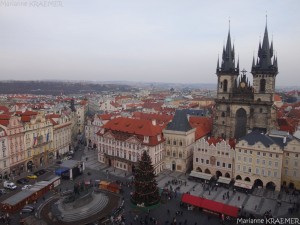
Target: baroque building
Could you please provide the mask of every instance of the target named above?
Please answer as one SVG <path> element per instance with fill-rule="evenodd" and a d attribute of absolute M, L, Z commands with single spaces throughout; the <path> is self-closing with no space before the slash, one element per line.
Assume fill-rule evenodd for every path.
<path fill-rule="evenodd" d="M 165 139 L 164 139 L 161 126 L 156 125 L 156 123 L 148 120 L 126 118 L 122 117 L 113 119 L 104 125 L 103 125 L 101 130 L 97 132 L 98 138 L 97 148 L 98 150 L 98 160 L 102 163 L 106 164 L 115 168 L 122 169 L 126 174 L 126 171 L 133 172 L 141 156 L 143 151 L 147 151 L 150 157 L 153 165 L 155 174 L 159 174 L 163 170 L 164 144 Z"/>
<path fill-rule="evenodd" d="M 223 49 L 221 66 L 218 59 L 216 74 L 218 78 L 216 109 L 214 121 L 213 136 L 225 138 L 239 138 L 246 135 L 251 130 L 259 130 L 265 132 L 275 128 L 276 113 L 273 106 L 274 102 L 275 82 L 278 72 L 277 57 L 273 56 L 273 42 L 269 45 L 268 31 L 266 25 L 264 34 L 263 43 L 259 43 L 257 60 L 253 59 L 251 72 L 253 76 L 253 85 L 251 86 L 246 74 L 247 71 L 243 70 L 241 75 L 239 68 L 239 62 L 236 63 L 235 56 L 235 49 L 231 42 L 230 30 L 228 33 L 227 42 Z"/>

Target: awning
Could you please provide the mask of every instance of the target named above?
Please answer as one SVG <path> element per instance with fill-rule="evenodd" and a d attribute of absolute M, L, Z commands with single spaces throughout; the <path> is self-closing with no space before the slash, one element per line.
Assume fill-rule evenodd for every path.
<path fill-rule="evenodd" d="M 219 177 L 217 181 L 217 182 L 225 184 L 229 184 L 231 182 L 231 178 L 223 177 Z"/>
<path fill-rule="evenodd" d="M 183 194 L 182 198 L 182 202 L 198 207 L 209 210 L 210 211 L 215 212 L 226 215 L 236 218 L 238 217 L 239 208 L 238 208 L 234 206 L 227 205 L 222 203 L 207 199 L 191 195 L 187 194 Z"/>
<path fill-rule="evenodd" d="M 213 177 L 211 176 L 213 175 L 209 174 L 195 171 L 191 171 L 190 176 L 202 179 L 209 180 Z"/>
<path fill-rule="evenodd" d="M 236 180 L 234 186 L 236 187 L 243 188 L 251 190 L 253 185 L 251 182 L 239 180 Z"/>

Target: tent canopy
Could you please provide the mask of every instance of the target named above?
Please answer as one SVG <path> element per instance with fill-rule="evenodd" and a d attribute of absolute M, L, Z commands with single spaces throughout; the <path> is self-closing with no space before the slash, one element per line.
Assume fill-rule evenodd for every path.
<path fill-rule="evenodd" d="M 184 194 L 182 197 L 182 202 L 198 207 L 209 210 L 215 212 L 223 214 L 236 218 L 238 217 L 239 208 L 238 208 L 234 206 L 227 205 L 222 203 L 207 199 L 195 196 L 188 194 Z"/>

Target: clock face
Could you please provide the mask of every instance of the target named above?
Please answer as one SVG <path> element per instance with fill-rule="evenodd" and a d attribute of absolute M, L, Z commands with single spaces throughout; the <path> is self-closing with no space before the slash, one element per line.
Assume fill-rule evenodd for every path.
<path fill-rule="evenodd" d="M 241 82 L 240 85 L 243 89 L 246 85 L 245 82 Z"/>

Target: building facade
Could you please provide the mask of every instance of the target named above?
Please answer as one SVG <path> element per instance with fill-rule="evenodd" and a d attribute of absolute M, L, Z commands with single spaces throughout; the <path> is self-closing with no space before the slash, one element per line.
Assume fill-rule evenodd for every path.
<path fill-rule="evenodd" d="M 166 145 L 165 164 L 165 168 L 169 170 L 182 172 L 186 172 L 192 168 L 193 152 L 195 140 L 195 134 L 196 128 L 192 128 L 188 120 L 188 116 L 185 110 L 177 110 L 173 119 L 172 120 L 163 131 L 164 136 L 166 140 Z"/>
<path fill-rule="evenodd" d="M 121 169 L 126 173 L 126 171 L 133 172 L 141 156 L 143 151 L 147 151 L 151 158 L 155 173 L 158 174 L 163 170 L 164 144 L 165 139 L 163 138 L 162 129 L 161 127 L 151 123 L 151 121 L 118 117 L 107 122 L 97 134 L 98 136 L 98 142 L 97 146 L 98 150 L 98 159 L 100 162 L 116 168 Z"/>
<path fill-rule="evenodd" d="M 8 178 L 8 176 L 10 172 L 9 155 L 8 146 L 8 142 L 7 135 L 5 131 L 6 130 L 2 128 L 0 124 L 0 180 L 2 180 L 4 178 Z"/>
<path fill-rule="evenodd" d="M 275 128 L 276 113 L 273 106 L 274 100 L 276 74 L 278 74 L 277 58 L 273 56 L 273 43 L 269 44 L 267 25 L 264 32 L 263 44 L 259 43 L 257 62 L 253 57 L 253 60 L 251 72 L 253 76 L 253 86 L 251 86 L 246 74 L 247 71 L 243 70 L 240 76 L 239 64 L 235 59 L 235 49 L 231 42 L 230 32 L 228 33 L 227 42 L 223 49 L 221 67 L 218 60 L 216 72 L 218 79 L 216 107 L 214 122 L 213 136 L 217 137 L 221 137 L 225 139 L 235 137 L 237 139 L 247 134 L 248 131 L 257 129 L 265 132 Z"/>
<path fill-rule="evenodd" d="M 26 167 L 27 171 L 32 171 L 37 168 L 47 165 L 53 161 L 56 155 L 54 151 L 53 144 L 53 126 L 49 119 L 46 119 L 43 112 L 39 112 L 35 115 L 27 116 L 22 116 L 22 120 L 24 123 L 25 140 L 26 154 Z"/>
<path fill-rule="evenodd" d="M 66 115 L 62 115 L 52 114 L 53 115 L 48 115 L 47 117 L 51 122 L 53 126 L 53 146 L 54 158 L 59 158 L 68 152 L 71 148 L 71 127 L 72 123 L 70 118 Z"/>
<path fill-rule="evenodd" d="M 210 174 L 217 177 L 221 177 L 234 178 L 234 160 L 235 152 L 233 144 L 226 141 L 221 138 L 217 138 L 211 137 L 213 138 L 202 138 L 196 141 L 194 149 L 193 162 L 193 171 L 200 172 Z"/>
<path fill-rule="evenodd" d="M 25 162 L 26 158 L 24 140 L 24 131 L 22 122 L 20 121 L 20 117 L 14 116 L 10 116 L 7 126 L 5 128 L 8 140 L 8 151 L 9 157 L 10 173 L 14 175 L 18 174 L 24 171 L 25 171 Z"/>
<path fill-rule="evenodd" d="M 296 188 L 298 191 L 300 188 L 300 140 L 294 137 L 289 140 L 287 144 L 284 148 L 284 152 L 282 166 L 282 185 L 291 188 Z M 286 137 L 282 137 L 284 138 L 289 139 Z"/>
<path fill-rule="evenodd" d="M 251 183 L 255 186 L 265 187 L 279 191 L 281 186 L 282 163 L 283 159 L 284 147 L 287 143 L 285 139 L 279 139 L 276 137 L 264 134 L 257 131 L 253 131 L 240 139 L 236 144 L 235 153 L 236 151 L 234 171 L 236 181 L 237 180 L 242 180 L 247 181 Z"/>

